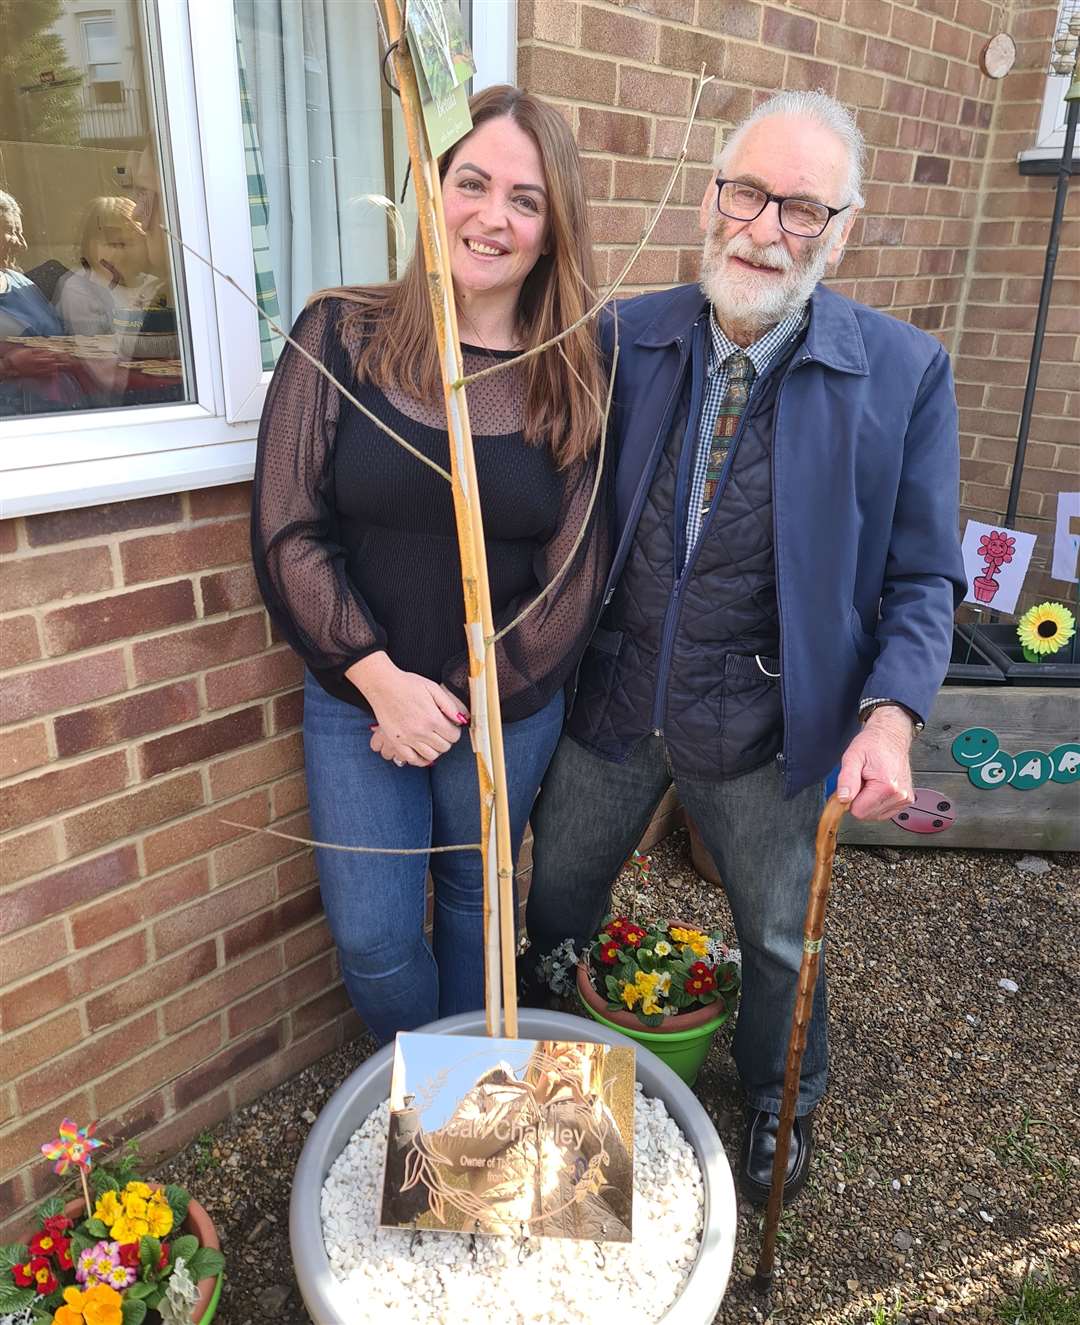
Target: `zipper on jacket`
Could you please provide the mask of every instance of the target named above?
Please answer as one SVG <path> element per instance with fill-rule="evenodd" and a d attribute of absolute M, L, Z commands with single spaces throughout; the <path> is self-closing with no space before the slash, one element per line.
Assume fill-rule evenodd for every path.
<path fill-rule="evenodd" d="M 778 765 L 784 781 L 784 790 L 788 785 L 788 742 L 789 728 L 786 685 L 785 640 L 780 571 L 781 563 L 777 511 L 778 507 L 776 478 L 778 453 L 777 440 L 783 389 L 792 371 L 810 360 L 810 355 L 805 351 L 790 365 L 779 384 L 773 414 L 771 474 L 773 542 L 779 637 L 778 648 L 780 663 L 779 683 L 783 724 L 782 749 L 776 756 Z"/>

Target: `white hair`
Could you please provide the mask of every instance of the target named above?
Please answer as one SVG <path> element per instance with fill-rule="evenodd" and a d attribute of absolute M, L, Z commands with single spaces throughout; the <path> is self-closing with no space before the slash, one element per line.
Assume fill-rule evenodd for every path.
<path fill-rule="evenodd" d="M 12 195 L 0 189 L 0 211 L 14 217 L 16 220 L 21 222 L 21 210 L 17 201 Z"/>
<path fill-rule="evenodd" d="M 761 104 L 731 130 L 717 159 L 716 168 L 722 174 L 750 127 L 768 118 L 778 116 L 805 119 L 832 132 L 845 147 L 849 162 L 847 188 L 850 205 L 861 208 L 864 204 L 861 187 L 866 155 L 864 138 L 856 123 L 854 114 L 844 105 L 822 90 L 812 91 L 783 91 Z"/>

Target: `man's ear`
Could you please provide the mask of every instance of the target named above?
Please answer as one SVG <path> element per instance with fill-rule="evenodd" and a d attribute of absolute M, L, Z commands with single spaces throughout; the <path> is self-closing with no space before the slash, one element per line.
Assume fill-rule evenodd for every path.
<path fill-rule="evenodd" d="M 699 227 L 702 233 L 706 233 L 709 227 L 710 219 L 716 206 L 717 197 L 715 175 L 715 171 L 706 186 L 699 209 Z"/>
<path fill-rule="evenodd" d="M 847 214 L 842 227 L 838 230 L 830 248 L 828 260 L 828 265 L 830 269 L 838 266 L 844 254 L 847 241 L 858 213 L 858 209 L 852 208 Z"/>

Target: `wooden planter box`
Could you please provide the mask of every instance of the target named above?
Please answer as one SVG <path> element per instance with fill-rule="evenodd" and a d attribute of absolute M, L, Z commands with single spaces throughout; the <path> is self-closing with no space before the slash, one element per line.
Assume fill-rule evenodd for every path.
<path fill-rule="evenodd" d="M 936 790 L 952 804 L 956 822 L 941 833 L 921 834 L 907 831 L 891 822 L 867 824 L 845 815 L 838 840 L 857 845 L 890 845 L 896 847 L 972 847 L 1026 850 L 1080 850 L 1080 781 L 1067 784 L 1050 781 L 1028 791 L 1006 784 L 990 790 L 977 788 L 952 756 L 952 742 L 965 728 L 984 727 L 996 734 L 1001 749 L 1014 755 L 1029 750 L 1051 751 L 1054 747 L 1077 738 L 1080 727 L 1080 687 L 1034 684 L 989 686 L 946 685 L 939 693 L 931 720 L 911 748 L 915 786 Z"/>
<path fill-rule="evenodd" d="M 957 626 L 956 631 L 970 646 L 1000 668 L 1006 681 L 1011 685 L 1064 686 L 1080 687 L 1080 646 L 1076 635 L 1057 653 L 1037 664 L 1025 661 L 1014 623 L 1004 622 Z M 954 644 L 954 656 L 958 650 Z"/>

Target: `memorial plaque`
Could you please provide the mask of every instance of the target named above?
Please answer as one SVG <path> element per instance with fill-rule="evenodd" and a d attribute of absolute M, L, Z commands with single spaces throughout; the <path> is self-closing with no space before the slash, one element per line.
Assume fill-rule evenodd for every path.
<path fill-rule="evenodd" d="M 585 1042 L 540 1041 L 403 1033 L 397 1037 L 390 1101 L 390 1116 L 380 1226 L 516 1236 L 570 1237 L 597 1241 L 629 1242 L 632 1230 L 635 1050 Z"/>

